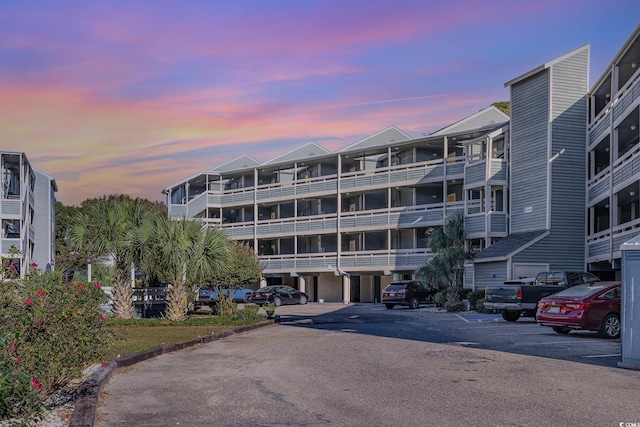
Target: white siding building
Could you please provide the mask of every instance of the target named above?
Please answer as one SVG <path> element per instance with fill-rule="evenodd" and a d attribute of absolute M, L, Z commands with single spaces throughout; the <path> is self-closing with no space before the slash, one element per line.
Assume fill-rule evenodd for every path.
<path fill-rule="evenodd" d="M 25 154 L 21 152 L 0 151 L 0 166 L 2 186 L 0 190 L 0 219 L 2 227 L 2 235 L 0 240 L 2 257 L 8 258 L 23 278 L 33 263 L 37 263 L 39 268 L 46 268 L 47 264 L 53 265 L 55 253 L 54 239 L 55 235 L 54 216 L 55 193 L 58 189 L 54 179 L 32 168 Z"/>

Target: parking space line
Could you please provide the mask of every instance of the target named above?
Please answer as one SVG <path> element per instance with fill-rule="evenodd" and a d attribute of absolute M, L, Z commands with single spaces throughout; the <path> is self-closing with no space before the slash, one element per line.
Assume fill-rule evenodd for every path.
<path fill-rule="evenodd" d="M 548 342 L 522 343 L 518 343 L 512 344 L 515 346 L 538 346 L 542 345 L 559 344 L 575 344 L 579 341 L 573 340 L 569 341 L 552 341 Z M 601 342 L 597 340 L 580 340 L 579 343 L 587 342 L 591 341 L 592 342 Z"/>
<path fill-rule="evenodd" d="M 460 314 L 456 314 L 457 317 L 461 319 L 467 323 L 470 323 L 470 321 L 466 319 L 462 316 Z"/>
<path fill-rule="evenodd" d="M 584 356 L 582 357 L 589 358 L 600 358 L 613 357 L 617 357 L 622 355 L 619 353 L 616 354 L 612 354 L 596 355 L 590 355 Z"/>

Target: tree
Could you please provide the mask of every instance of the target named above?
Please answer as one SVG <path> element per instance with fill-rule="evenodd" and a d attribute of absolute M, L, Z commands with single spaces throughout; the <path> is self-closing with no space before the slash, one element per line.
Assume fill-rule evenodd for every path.
<path fill-rule="evenodd" d="M 465 248 L 467 237 L 464 228 L 464 217 L 462 213 L 456 213 L 446 219 L 444 226 L 429 228 L 426 233 L 426 244 L 432 249 L 434 253 L 424 266 L 420 267 L 417 271 L 417 275 L 435 287 L 441 289 L 462 287 L 464 267 L 465 262 L 473 257 L 471 252 Z"/>
<path fill-rule="evenodd" d="M 140 260 L 141 255 L 133 245 L 134 232 L 147 216 L 159 216 L 153 208 L 151 202 L 140 198 L 132 199 L 128 196 L 121 195 L 93 199 L 83 207 L 73 218 L 70 239 L 71 245 L 74 250 L 83 251 L 91 258 L 109 257 L 113 262 L 115 267 L 113 289 L 113 311 L 115 316 L 119 318 L 132 318 L 134 313 L 132 302 L 132 285 L 130 279 L 130 271 L 133 265 Z"/>
<path fill-rule="evenodd" d="M 230 257 L 227 263 L 228 268 L 223 270 L 215 270 L 212 282 L 229 286 L 230 288 L 234 288 L 253 285 L 260 280 L 264 267 L 255 255 L 254 251 L 249 244 L 245 243 L 235 242 L 231 247 Z"/>
<path fill-rule="evenodd" d="M 229 256 L 229 242 L 227 238 L 219 229 L 206 227 L 200 220 L 192 219 L 172 220 L 163 215 L 146 219 L 138 230 L 135 237 L 137 252 L 141 253 L 140 265 L 147 270 L 154 270 L 159 272 L 161 280 L 170 281 L 171 285 L 167 298 L 167 305 L 166 314 L 168 319 L 179 321 L 185 319 L 189 305 L 189 294 L 193 293 L 189 286 L 197 287 L 201 281 L 214 275 L 214 271 L 226 269 Z"/>
<path fill-rule="evenodd" d="M 55 257 L 56 269 L 63 271 L 67 268 L 78 270 L 86 266 L 87 254 L 81 251 L 76 250 L 72 247 L 70 234 L 71 234 L 73 223 L 73 218 L 79 213 L 79 208 L 72 206 L 66 206 L 57 200 L 55 203 Z"/>

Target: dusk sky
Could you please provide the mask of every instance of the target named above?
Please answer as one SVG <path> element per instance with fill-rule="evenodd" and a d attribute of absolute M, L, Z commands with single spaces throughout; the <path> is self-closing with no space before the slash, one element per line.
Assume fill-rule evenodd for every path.
<path fill-rule="evenodd" d="M 59 187 L 58 200 L 67 205 L 77 205 L 88 198 L 116 193 L 162 201 L 161 189 L 191 175 L 245 154 L 263 162 L 312 141 L 333 152 L 393 124 L 416 138 L 444 127 L 498 101 L 508 101 L 509 95 L 504 83 L 540 65 L 584 45 L 591 44 L 590 82 L 595 82 L 640 22 L 640 0 L 569 0 L 501 1 L 360 0 L 108 1 L 44 1 L 0 0 L 0 150 L 24 151 L 33 166 L 55 178 Z"/>

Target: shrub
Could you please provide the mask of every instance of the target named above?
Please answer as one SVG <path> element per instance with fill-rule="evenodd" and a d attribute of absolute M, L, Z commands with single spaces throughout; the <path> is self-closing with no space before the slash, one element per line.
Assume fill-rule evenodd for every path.
<path fill-rule="evenodd" d="M 460 299 L 468 299 L 468 295 L 472 292 L 472 289 L 468 288 L 457 288 L 458 294 Z"/>
<path fill-rule="evenodd" d="M 434 295 L 433 300 L 436 306 L 438 307 L 442 307 L 445 303 L 447 300 L 447 291 L 446 289 L 438 292 Z"/>
<path fill-rule="evenodd" d="M 447 301 L 444 306 L 446 311 L 449 312 L 457 312 L 464 311 L 466 307 L 465 303 L 461 301 Z"/>
<path fill-rule="evenodd" d="M 260 308 L 257 304 L 246 304 L 243 309 L 236 310 L 234 314 L 234 318 L 240 320 L 247 321 L 251 321 L 251 322 L 259 320 L 264 317 L 258 313 Z"/>
<path fill-rule="evenodd" d="M 478 300 L 484 298 L 484 290 L 476 290 L 474 291 L 473 291 L 468 294 L 466 299 L 467 299 L 472 309 L 475 309 L 476 304 Z"/>
<path fill-rule="evenodd" d="M 107 297 L 98 283 L 73 282 L 63 283 L 61 274 L 47 272 L 42 274 L 36 271 L 31 273 L 24 281 L 12 281 L 3 283 L 0 287 L 0 344 L 1 387 L 3 399 L 0 403 L 0 418 L 38 414 L 42 407 L 41 399 L 66 384 L 72 379 L 79 376 L 84 368 L 102 358 L 110 340 L 104 326 L 105 317 L 100 314 L 100 304 L 107 303 Z M 14 399 L 4 399 L 5 395 L 14 396 Z"/>
<path fill-rule="evenodd" d="M 476 301 L 476 303 L 474 307 L 477 312 L 480 313 L 491 313 L 491 311 L 486 309 L 484 305 L 485 301 L 484 297 Z"/>

